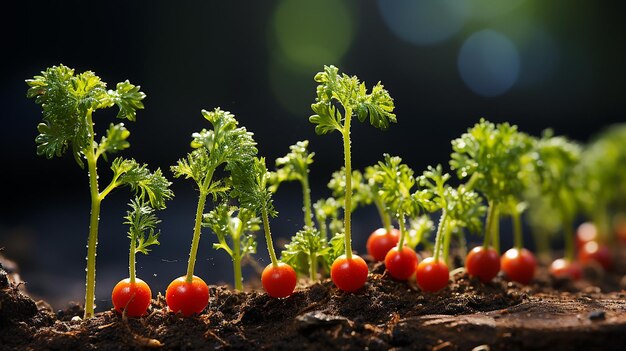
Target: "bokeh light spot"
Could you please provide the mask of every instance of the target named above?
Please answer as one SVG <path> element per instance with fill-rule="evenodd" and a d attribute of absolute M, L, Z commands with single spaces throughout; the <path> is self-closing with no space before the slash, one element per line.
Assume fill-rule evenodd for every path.
<path fill-rule="evenodd" d="M 502 34 L 493 30 L 488 29 L 474 33 L 462 44 L 458 60 L 458 66 L 462 79 L 471 90 L 480 95 L 490 97 L 501 95 L 510 89 L 517 80 L 520 69 L 520 59 L 518 51 L 514 43 L 508 38 Z"/>
<path fill-rule="evenodd" d="M 350 47 L 354 36 L 354 20 L 345 3 L 331 0 L 317 0 L 313 1 L 297 0 L 286 0 L 279 3 L 274 13 L 274 30 L 278 47 L 282 54 L 292 63 L 300 67 L 311 68 L 320 68 L 325 64 L 337 64 Z"/>
<path fill-rule="evenodd" d="M 380 0 L 378 2 L 380 11 L 386 24 L 397 36 L 406 41 L 418 45 L 429 45 L 441 42 L 449 38 L 460 31 L 466 21 L 469 11 L 468 3 L 466 1 L 444 0 L 396 0 L 392 1 Z"/>

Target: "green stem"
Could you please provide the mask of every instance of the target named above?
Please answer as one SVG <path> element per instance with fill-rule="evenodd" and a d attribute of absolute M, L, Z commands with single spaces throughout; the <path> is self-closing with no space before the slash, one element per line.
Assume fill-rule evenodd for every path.
<path fill-rule="evenodd" d="M 274 248 L 271 235 L 269 223 L 269 219 L 267 210 L 266 206 L 262 206 L 261 210 L 266 242 L 271 261 L 274 268 L 278 267 L 278 260 Z"/>
<path fill-rule="evenodd" d="M 397 248 L 399 252 L 400 251 L 404 245 L 406 234 L 405 222 L 405 218 L 404 213 L 400 211 L 398 219 L 400 234 L 400 239 L 399 239 Z"/>
<path fill-rule="evenodd" d="M 317 265 L 318 267 L 317 260 L 317 254 L 313 252 L 309 254 L 310 278 L 313 282 L 317 280 Z"/>
<path fill-rule="evenodd" d="M 391 220 L 391 216 L 385 211 L 384 206 L 383 200 L 378 197 L 376 197 L 374 201 L 375 205 L 377 209 L 382 222 L 383 226 L 387 233 L 390 233 L 393 228 L 392 229 Z"/>
<path fill-rule="evenodd" d="M 208 194 L 202 189 L 201 189 L 196 213 L 194 229 L 187 270 L 186 277 L 186 283 L 192 283 L 193 279 L 195 265 L 201 232 L 201 227 L 203 214 L 206 201 Z"/>
<path fill-rule="evenodd" d="M 243 283 L 241 263 L 240 243 L 240 239 L 241 238 L 237 237 L 233 239 L 233 255 L 232 257 L 233 261 L 234 281 L 235 289 L 241 291 L 243 290 Z"/>
<path fill-rule="evenodd" d="M 100 212 L 101 199 L 99 195 L 97 168 L 97 158 L 92 147 L 94 138 L 92 118 L 92 111 L 88 109 L 87 116 L 87 124 L 89 128 L 90 141 L 89 143 L 90 147 L 83 150 L 88 166 L 88 172 L 91 200 L 90 224 L 89 228 L 86 277 L 86 285 L 85 304 L 84 319 L 94 317 L 95 285 L 96 251 L 98 240 L 98 228 Z"/>
<path fill-rule="evenodd" d="M 352 184 L 351 173 L 352 175 L 351 164 L 351 154 L 350 129 L 352 113 L 351 108 L 345 108 L 345 118 L 344 127 L 342 132 L 343 140 L 346 184 L 344 204 L 344 220 L 345 242 L 345 255 L 348 260 L 352 260 L 351 233 L 351 212 Z"/>
<path fill-rule="evenodd" d="M 520 250 L 524 247 L 523 242 L 523 235 L 522 230 L 521 215 L 518 211 L 514 210 L 512 216 L 513 227 L 514 239 L 514 245 L 516 249 Z"/>
<path fill-rule="evenodd" d="M 131 241 L 129 253 L 129 273 L 130 283 L 133 284 L 136 282 L 136 247 L 135 242 L 136 244 L 136 240 L 133 235 L 133 238 L 129 241 Z"/>
<path fill-rule="evenodd" d="M 495 205 L 494 211 L 495 213 L 494 217 L 494 221 L 492 225 L 493 232 L 492 233 L 492 245 L 496 252 L 496 253 L 500 254 L 501 250 L 500 249 L 500 233 L 499 226 L 500 228 L 499 215 L 499 205 Z"/>
<path fill-rule="evenodd" d="M 434 255 L 434 261 L 437 262 L 439 261 L 441 246 L 442 233 L 447 219 L 447 214 L 445 209 L 443 209 L 442 212 L 439 222 L 435 240 Z"/>
<path fill-rule="evenodd" d="M 498 203 L 490 201 L 488 203 L 488 210 L 485 227 L 485 236 L 483 246 L 484 249 L 488 249 L 491 243 L 494 248 L 499 254 L 499 230 L 494 228 L 498 225 Z M 496 231 L 496 235 L 494 235 L 494 231 Z"/>
<path fill-rule="evenodd" d="M 304 220 L 305 226 L 313 228 L 312 218 L 311 201 L 311 193 L 308 179 L 308 175 L 305 175 L 301 180 L 303 195 L 304 209 L 303 207 L 304 213 Z"/>

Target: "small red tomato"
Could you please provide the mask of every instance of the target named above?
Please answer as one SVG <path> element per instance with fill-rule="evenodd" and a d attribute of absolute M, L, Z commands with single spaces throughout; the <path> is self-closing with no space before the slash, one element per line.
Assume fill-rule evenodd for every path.
<path fill-rule="evenodd" d="M 582 278 L 582 270 L 579 264 L 576 262 L 569 261 L 563 258 L 560 258 L 553 261 L 550 267 L 550 271 L 551 275 L 557 278 L 568 278 L 572 280 L 578 280 Z"/>
<path fill-rule="evenodd" d="M 207 284 L 200 278 L 194 275 L 191 282 L 186 282 L 186 276 L 181 276 L 170 283 L 166 291 L 166 302 L 170 311 L 181 314 L 186 317 L 201 313 L 205 309 L 208 304 L 209 298 L 209 290 Z"/>
<path fill-rule="evenodd" d="M 277 298 L 281 298 L 286 297 L 292 294 L 295 288 L 297 281 L 297 276 L 295 270 L 290 266 L 280 261 L 276 267 L 271 263 L 263 270 L 261 278 L 264 290 L 272 297 Z"/>
<path fill-rule="evenodd" d="M 576 245 L 579 250 L 589 241 L 596 241 L 598 237 L 597 227 L 593 223 L 589 222 L 581 223 L 577 229 L 576 236 Z"/>
<path fill-rule="evenodd" d="M 387 252 L 385 259 L 385 265 L 387 270 L 394 279 L 401 280 L 408 280 L 415 272 L 418 262 L 417 256 L 414 250 L 404 245 L 400 251 L 396 246 Z"/>
<path fill-rule="evenodd" d="M 370 235 L 367 241 L 366 246 L 368 254 L 376 261 L 381 261 L 385 260 L 386 254 L 395 246 L 397 246 L 399 240 L 400 234 L 399 230 L 394 228 L 389 232 L 384 228 L 379 228 Z"/>
<path fill-rule="evenodd" d="M 125 309 L 127 317 L 140 317 L 145 315 L 151 301 L 151 290 L 147 283 L 137 277 L 134 283 L 130 283 L 130 278 L 126 278 L 116 284 L 112 292 L 112 301 L 114 308 L 118 313 L 123 313 Z"/>
<path fill-rule="evenodd" d="M 426 292 L 435 292 L 447 287 L 449 280 L 449 270 L 447 265 L 442 259 L 435 262 L 433 257 L 429 257 L 420 262 L 416 271 L 416 280 L 419 287 Z"/>
<path fill-rule="evenodd" d="M 481 281 L 484 283 L 488 283 L 497 275 L 500 270 L 500 255 L 492 248 L 485 249 L 483 246 L 479 246 L 472 249 L 468 254 L 465 261 L 466 272 L 471 276 L 477 277 Z"/>
<path fill-rule="evenodd" d="M 609 248 L 605 245 L 599 243 L 595 241 L 590 241 L 585 244 L 578 252 L 578 258 L 579 262 L 584 265 L 594 261 L 600 264 L 604 270 L 611 270 L 613 266 L 613 261 L 611 253 Z"/>
<path fill-rule="evenodd" d="M 508 278 L 509 280 L 521 283 L 522 284 L 528 284 L 533 279 L 536 266 L 536 260 L 532 252 L 524 248 L 521 251 L 515 248 L 511 248 L 505 252 L 501 259 L 501 268 Z"/>
<path fill-rule="evenodd" d="M 331 267 L 331 278 L 334 284 L 340 289 L 347 292 L 353 292 L 358 290 L 364 286 L 368 276 L 368 266 L 362 258 L 356 255 L 352 255 L 352 259 L 348 259 L 345 255 L 340 255 L 333 263 Z"/>

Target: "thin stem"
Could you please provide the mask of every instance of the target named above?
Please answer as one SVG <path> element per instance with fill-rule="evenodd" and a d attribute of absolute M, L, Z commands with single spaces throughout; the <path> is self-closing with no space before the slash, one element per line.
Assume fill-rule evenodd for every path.
<path fill-rule="evenodd" d="M 346 187 L 345 191 L 344 212 L 345 249 L 345 255 L 348 260 L 352 260 L 351 233 L 351 211 L 352 185 L 352 181 L 351 177 L 352 173 L 351 166 L 351 154 L 350 129 L 352 113 L 351 108 L 345 108 L 345 119 L 343 131 L 343 139 L 344 153 L 345 169 Z"/>
<path fill-rule="evenodd" d="M 192 243 L 190 251 L 188 264 L 186 276 L 186 283 L 192 283 L 193 279 L 195 265 L 201 232 L 201 227 L 203 214 L 207 196 L 208 194 L 202 189 L 201 189 L 198 202 L 195 220 L 194 230 L 193 234 Z"/>
<path fill-rule="evenodd" d="M 391 221 L 391 217 L 384 208 L 384 201 L 377 196 L 374 200 L 374 203 L 377 209 L 382 222 L 383 226 L 387 233 L 390 233 L 393 228 L 392 229 Z"/>
<path fill-rule="evenodd" d="M 304 220 L 305 226 L 309 227 L 313 227 L 312 217 L 311 202 L 311 193 L 308 178 L 308 173 L 306 176 L 302 177 L 301 182 L 302 186 L 303 196 L 304 208 L 303 206 L 304 214 Z"/>
<path fill-rule="evenodd" d="M 233 261 L 234 281 L 235 289 L 241 291 L 243 290 L 243 281 L 241 263 L 240 244 L 240 240 L 237 236 L 236 240 L 234 237 L 233 242 L 234 247 L 233 250 L 233 255 L 232 259 Z"/>
<path fill-rule="evenodd" d="M 491 240 L 492 238 L 492 245 L 497 253 L 500 254 L 500 233 L 499 226 L 500 228 L 499 215 L 499 205 L 495 203 L 494 212 L 495 212 L 494 217 L 494 221 L 492 224 L 492 228 L 493 230 Z"/>
<path fill-rule="evenodd" d="M 435 240 L 434 255 L 434 262 L 438 262 L 440 256 L 442 231 L 443 233 L 443 228 L 447 219 L 447 214 L 445 209 L 443 209 L 442 212 L 439 222 Z"/>
<path fill-rule="evenodd" d="M 90 318 L 94 316 L 95 286 L 96 252 L 98 240 L 98 230 L 101 200 L 99 196 L 97 168 L 97 158 L 91 145 L 93 145 L 94 135 L 92 117 L 92 111 L 90 108 L 87 112 L 86 118 L 89 131 L 89 147 L 83 150 L 88 166 L 88 172 L 91 200 L 90 224 L 89 228 L 86 277 L 86 284 L 85 307 L 84 318 Z"/>
<path fill-rule="evenodd" d="M 513 227 L 514 239 L 514 245 L 516 249 L 520 250 L 524 247 L 523 244 L 523 235 L 522 230 L 521 215 L 518 210 L 514 210 L 512 216 Z"/>
<path fill-rule="evenodd" d="M 186 283 L 192 283 L 193 279 L 195 265 L 201 232 L 202 220 L 209 187 L 212 181 L 212 177 L 215 169 L 210 169 L 207 173 L 202 184 L 199 184 L 200 191 L 195 220 L 194 229 L 187 270 L 186 277 Z"/>
<path fill-rule="evenodd" d="M 310 279 L 313 281 L 317 281 L 317 265 L 318 267 L 317 260 L 317 255 L 315 252 L 311 252 L 309 256 Z"/>
<path fill-rule="evenodd" d="M 134 235 L 132 235 L 132 237 L 130 241 L 129 260 L 129 273 L 130 283 L 133 284 L 136 282 L 136 239 Z"/>
<path fill-rule="evenodd" d="M 398 219 L 399 224 L 400 236 L 400 237 L 397 248 L 399 252 L 401 250 L 404 244 L 406 235 L 405 220 L 404 212 L 400 211 Z"/>
<path fill-rule="evenodd" d="M 274 248 L 271 235 L 269 223 L 269 219 L 267 210 L 266 206 L 262 206 L 261 210 L 264 229 L 266 242 L 271 261 L 274 268 L 278 267 L 278 260 Z"/>

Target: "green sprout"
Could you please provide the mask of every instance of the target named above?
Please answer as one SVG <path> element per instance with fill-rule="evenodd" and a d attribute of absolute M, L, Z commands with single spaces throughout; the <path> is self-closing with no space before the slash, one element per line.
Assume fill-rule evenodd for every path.
<path fill-rule="evenodd" d="M 313 227 L 311 201 L 311 191 L 309 183 L 309 167 L 313 162 L 314 153 L 310 153 L 307 149 L 309 144 L 308 140 L 304 140 L 290 146 L 290 152 L 283 157 L 276 159 L 276 171 L 271 173 L 270 184 L 271 182 L 270 191 L 276 192 L 281 183 L 287 181 L 299 181 L 301 184 L 303 195 L 304 227 Z"/>
<path fill-rule="evenodd" d="M 391 123 L 396 123 L 396 117 L 393 113 L 394 107 L 393 100 L 380 82 L 375 85 L 369 94 L 364 83 L 360 82 L 356 76 L 340 75 L 336 66 L 324 66 L 324 71 L 316 74 L 315 79 L 318 84 L 316 101 L 311 107 L 315 114 L 309 118 L 310 122 L 316 125 L 315 130 L 318 135 L 324 134 L 335 131 L 339 131 L 343 138 L 344 162 L 345 174 L 352 174 L 350 133 L 352 117 L 356 116 L 361 123 L 369 116 L 370 124 L 379 129 L 387 129 Z M 346 191 L 344 202 L 345 253 L 348 260 L 352 260 L 351 236 L 352 190 L 351 177 L 346 177 Z M 339 110 L 339 105 L 343 111 Z"/>
<path fill-rule="evenodd" d="M 243 258 L 256 252 L 257 243 L 255 239 L 254 232 L 260 230 L 260 219 L 256 217 L 254 212 L 246 208 L 239 208 L 235 206 L 230 206 L 226 203 L 222 203 L 203 217 L 203 226 L 208 227 L 215 233 L 218 239 L 218 243 L 213 243 L 213 248 L 217 250 L 221 249 L 227 252 L 230 256 L 233 262 L 234 284 L 236 290 L 243 290 L 243 280 L 241 263 Z"/>
<path fill-rule="evenodd" d="M 61 157 L 69 149 L 78 165 L 84 169 L 86 162 L 91 196 L 91 209 L 87 250 L 85 309 L 84 318 L 90 318 L 94 316 L 96 254 L 101 203 L 110 192 L 119 187 L 127 185 L 142 196 L 147 195 L 153 207 L 160 209 L 165 207 L 165 200 L 174 196 L 169 188 L 170 184 L 158 168 L 153 174 L 146 167 L 133 160 L 118 158 L 112 162 L 113 178 L 104 190 L 100 191 L 97 164 L 101 156 L 106 162 L 109 154 L 113 154 L 129 147 L 128 138 L 130 134 L 123 123 L 111 124 L 102 138 L 97 142 L 93 119 L 93 111 L 116 105 L 118 109 L 117 118 L 136 121 L 136 110 L 144 108 L 142 101 L 145 97 L 140 88 L 126 81 L 117 84 L 115 89 L 107 89 L 105 83 L 90 70 L 76 75 L 74 70 L 62 65 L 51 67 L 26 82 L 29 87 L 26 97 L 35 99 L 35 103 L 41 105 L 43 112 L 43 122 L 37 126 L 39 133 L 35 140 L 37 147 L 37 154 L 48 158 Z"/>
<path fill-rule="evenodd" d="M 181 159 L 171 169 L 175 177 L 182 177 L 194 180 L 199 189 L 199 197 L 195 219 L 192 242 L 187 269 L 186 282 L 192 283 L 195 264 L 201 231 L 203 215 L 207 197 L 211 194 L 214 200 L 219 196 L 224 196 L 229 189 L 227 182 L 219 179 L 214 179 L 214 175 L 219 166 L 224 165 L 227 170 L 231 169 L 236 162 L 248 162 L 257 154 L 256 144 L 252 138 L 252 134 L 243 127 L 237 127 L 238 123 L 232 114 L 217 108 L 212 111 L 202 110 L 202 116 L 213 125 L 211 130 L 204 129 L 200 132 L 193 133 L 191 146 L 194 150 L 188 154 L 186 158 Z"/>
<path fill-rule="evenodd" d="M 313 281 L 317 280 L 317 272 L 319 267 L 319 263 L 325 261 L 317 261 L 321 258 L 324 259 L 332 251 L 328 245 L 327 238 L 316 228 L 305 226 L 302 230 L 298 231 L 291 239 L 289 243 L 285 245 L 285 249 L 281 252 L 281 261 L 291 265 L 297 271 L 302 273 L 308 271 L 310 279 Z"/>
<path fill-rule="evenodd" d="M 140 197 L 137 197 L 129 203 L 131 209 L 124 218 L 127 220 L 123 223 L 129 225 L 128 237 L 130 240 L 129 263 L 129 277 L 131 285 L 136 283 L 136 253 L 142 253 L 146 255 L 150 252 L 149 247 L 153 245 L 160 245 L 158 239 L 160 235 L 160 231 L 155 231 L 157 225 L 161 222 L 154 213 L 155 211 L 151 206 Z"/>
<path fill-rule="evenodd" d="M 524 167 L 524 159 L 531 150 L 532 146 L 531 139 L 526 135 L 518 131 L 516 126 L 505 123 L 496 125 L 483 119 L 459 138 L 452 141 L 453 152 L 451 156 L 450 166 L 452 170 L 456 170 L 457 176 L 461 179 L 470 178 L 464 186 L 469 190 L 476 190 L 480 192 L 487 198 L 488 206 L 485 228 L 484 247 L 488 248 L 491 243 L 498 253 L 500 249 L 499 230 L 499 218 L 502 205 L 512 200 L 509 198 L 519 199 L 526 186 L 525 180 L 521 174 Z"/>

